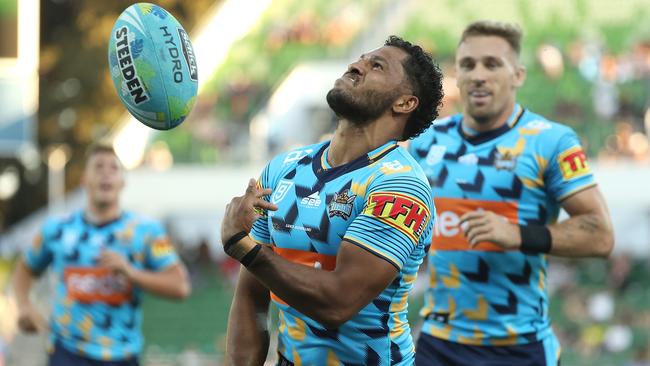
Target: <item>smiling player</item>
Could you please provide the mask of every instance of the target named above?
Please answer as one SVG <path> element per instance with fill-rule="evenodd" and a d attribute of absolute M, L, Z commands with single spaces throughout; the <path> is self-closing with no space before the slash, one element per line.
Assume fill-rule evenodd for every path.
<path fill-rule="evenodd" d="M 578 138 L 570 128 L 548 120 L 516 103 L 516 92 L 525 80 L 525 69 L 519 59 L 521 36 L 520 28 L 506 24 L 486 21 L 471 24 L 465 29 L 456 52 L 457 81 L 463 105 L 463 113 L 441 120 L 411 143 L 409 150 L 421 165 L 429 179 L 439 217 L 428 258 L 430 278 L 423 315 L 426 319 L 418 342 L 416 365 L 530 365 L 549 366 L 559 364 L 559 345 L 550 325 L 546 287 L 547 255 L 577 257 L 609 255 L 613 245 L 612 228 L 605 202 L 596 185 Z M 560 206 L 572 217 L 562 222 L 556 222 Z"/>

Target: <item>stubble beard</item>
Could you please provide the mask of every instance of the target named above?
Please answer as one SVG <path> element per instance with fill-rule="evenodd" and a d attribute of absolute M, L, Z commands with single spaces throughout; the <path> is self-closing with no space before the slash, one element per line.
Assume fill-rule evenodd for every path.
<path fill-rule="evenodd" d="M 328 92 L 326 98 L 329 106 L 339 118 L 348 120 L 355 125 L 361 127 L 366 125 L 376 120 L 390 108 L 400 93 L 394 90 L 384 92 L 376 90 L 372 90 L 364 91 L 361 97 L 355 97 L 345 90 L 334 88 Z"/>

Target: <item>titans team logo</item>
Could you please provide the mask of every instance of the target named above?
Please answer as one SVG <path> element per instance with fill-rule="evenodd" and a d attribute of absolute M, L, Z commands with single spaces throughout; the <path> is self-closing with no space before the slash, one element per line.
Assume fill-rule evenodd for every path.
<path fill-rule="evenodd" d="M 497 152 L 495 158 L 494 165 L 497 170 L 503 170 L 512 171 L 516 168 L 517 159 L 522 153 L 525 147 L 526 141 L 524 138 L 520 138 L 516 143 L 514 147 L 509 147 L 497 146 Z"/>
<path fill-rule="evenodd" d="M 328 213 L 330 218 L 336 216 L 340 217 L 346 221 L 351 215 L 354 201 L 356 199 L 356 195 L 352 195 L 348 189 L 343 191 L 338 193 L 334 193 L 334 195 L 328 206 Z"/>
<path fill-rule="evenodd" d="M 494 165 L 497 170 L 502 170 L 513 171 L 516 166 L 518 156 L 511 154 L 507 152 L 505 153 L 497 152 L 496 155 Z"/>

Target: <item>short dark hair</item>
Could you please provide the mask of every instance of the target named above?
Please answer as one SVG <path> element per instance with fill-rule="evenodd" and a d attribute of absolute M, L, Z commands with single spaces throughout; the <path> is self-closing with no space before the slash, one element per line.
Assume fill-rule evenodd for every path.
<path fill-rule="evenodd" d="M 433 122 L 438 116 L 438 110 L 442 103 L 443 94 L 442 81 L 443 77 L 439 67 L 430 54 L 426 52 L 419 46 L 411 43 L 397 36 L 392 35 L 386 40 L 385 45 L 399 48 L 405 51 L 409 55 L 407 59 L 402 62 L 405 72 L 413 90 L 413 94 L 419 99 L 419 104 L 415 111 L 410 115 L 402 135 L 402 140 L 412 139 L 420 134 L 430 127 Z"/>
<path fill-rule="evenodd" d="M 104 141 L 100 141 L 93 143 L 86 149 L 85 160 L 87 161 L 96 154 L 101 153 L 107 153 L 115 155 L 117 158 L 117 154 L 113 146 L 110 142 Z"/>
<path fill-rule="evenodd" d="M 466 27 L 462 34 L 459 44 L 466 40 L 468 38 L 474 36 L 495 36 L 504 39 L 519 56 L 521 48 L 521 41 L 523 33 L 521 29 L 517 24 L 513 24 L 495 21 L 485 20 L 480 21 L 477 21 L 470 24 Z"/>

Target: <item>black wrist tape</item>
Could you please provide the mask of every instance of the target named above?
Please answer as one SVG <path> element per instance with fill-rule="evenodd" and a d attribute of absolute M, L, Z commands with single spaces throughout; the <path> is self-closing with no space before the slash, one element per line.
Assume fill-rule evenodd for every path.
<path fill-rule="evenodd" d="M 255 258 L 261 249 L 263 245 L 257 244 L 254 248 L 247 253 L 241 260 L 240 263 L 246 267 L 248 267 L 252 262 Z"/>
<path fill-rule="evenodd" d="M 223 247 L 225 252 L 228 254 L 232 246 L 234 245 L 248 235 L 249 234 L 245 231 L 240 231 L 229 238 L 226 242 Z"/>
<path fill-rule="evenodd" d="M 548 227 L 541 225 L 520 225 L 521 243 L 520 251 L 527 253 L 550 253 L 552 246 L 552 238 Z"/>

